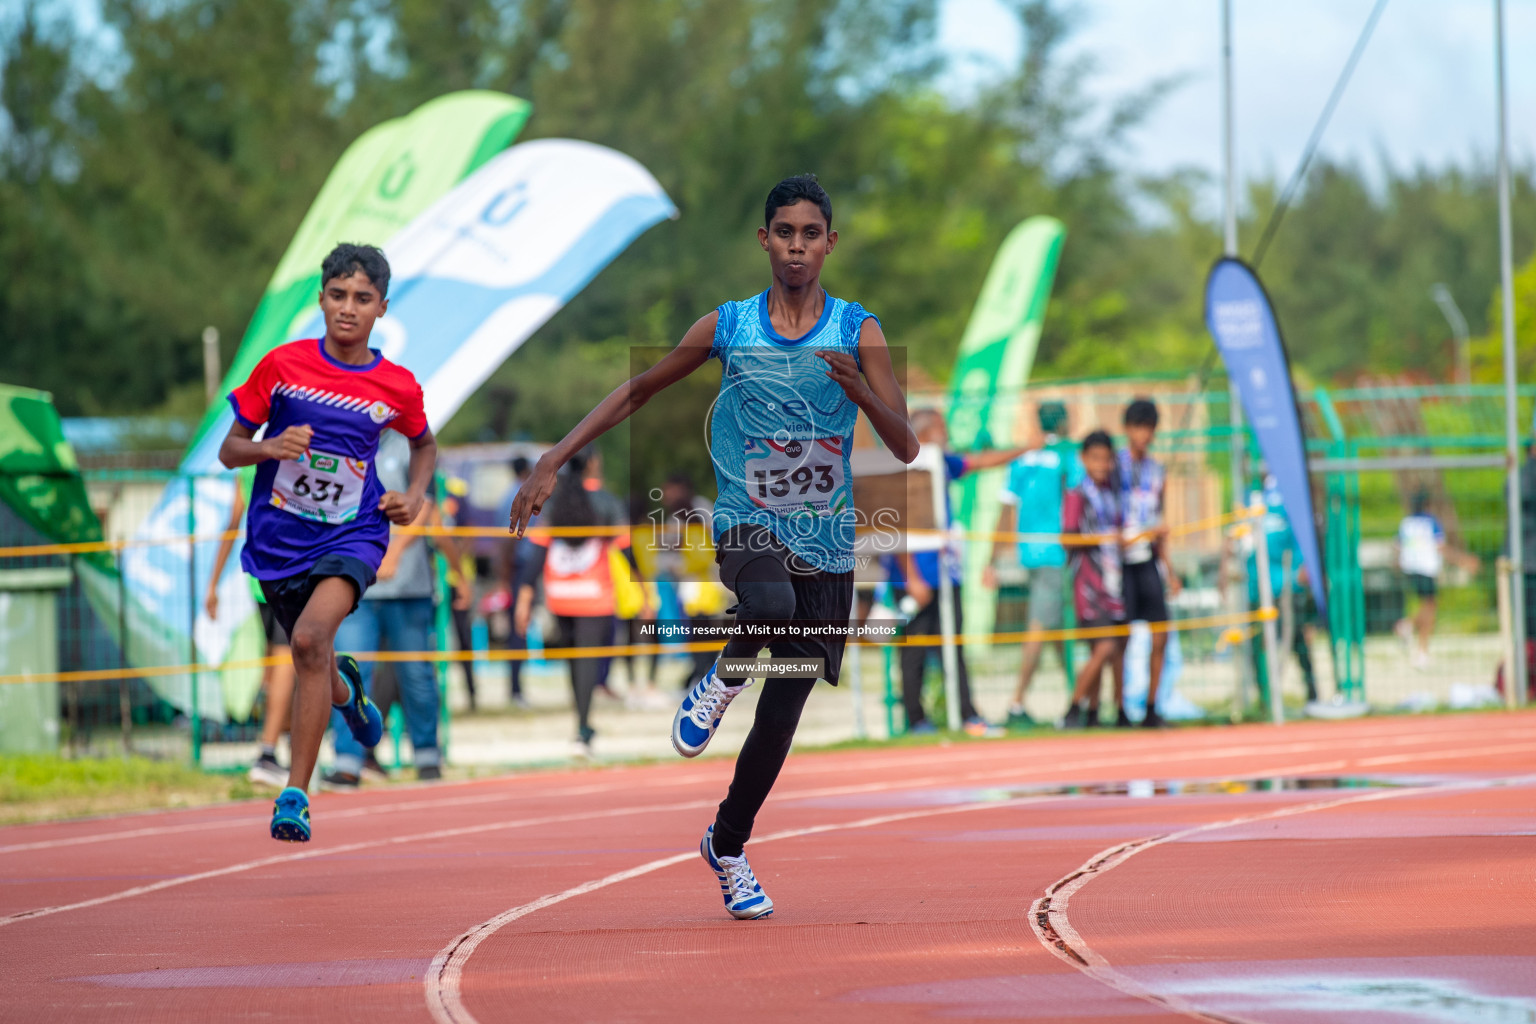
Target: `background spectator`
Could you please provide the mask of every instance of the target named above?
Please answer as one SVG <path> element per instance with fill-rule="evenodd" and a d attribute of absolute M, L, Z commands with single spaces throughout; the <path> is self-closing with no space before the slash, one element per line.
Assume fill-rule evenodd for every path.
<path fill-rule="evenodd" d="M 942 571 L 954 590 L 953 601 L 956 634 L 963 630 L 960 589 L 962 558 L 958 541 L 947 537 L 939 550 L 902 552 L 895 560 L 908 595 L 913 598 L 918 608 L 906 626 L 906 637 L 934 637 L 941 633 L 939 591 Z M 924 409 L 912 414 L 913 429 L 921 445 L 943 449 L 946 520 L 939 526 L 946 531 L 953 525 L 948 500 L 948 483 L 970 472 L 1006 465 L 1022 453 L 1022 449 L 956 454 L 947 449 L 948 437 L 946 421 L 936 410 Z M 900 659 L 904 708 L 909 732 L 935 732 L 922 704 L 922 685 L 928 657 L 938 651 L 930 645 L 902 644 Z M 963 646 L 957 645 L 960 714 L 967 732 L 985 736 L 992 728 L 974 707 Z"/>
<path fill-rule="evenodd" d="M 614 636 L 616 600 L 608 552 L 615 547 L 623 551 L 634 579 L 641 579 L 626 531 L 616 535 L 533 537 L 533 556 L 523 568 L 518 583 L 514 618 L 516 631 L 525 634 L 531 616 L 536 580 L 542 577 L 545 605 L 558 622 L 560 644 L 577 648 L 608 646 Z M 584 483 L 586 460 L 580 453 L 569 461 L 542 511 L 540 526 L 554 528 L 602 527 L 599 508 Z M 575 755 L 590 758 L 595 732 L 590 723 L 591 699 L 600 679 L 603 656 L 568 659 L 577 720 Z"/>
<path fill-rule="evenodd" d="M 1158 425 L 1158 410 L 1152 401 L 1141 397 L 1128 404 L 1123 419 L 1128 445 L 1118 453 L 1118 473 L 1121 490 L 1124 531 L 1122 592 L 1126 622 L 1142 621 L 1151 626 L 1169 622 L 1168 595 L 1177 595 L 1180 582 L 1167 557 L 1164 515 L 1165 472 L 1161 464 L 1149 453 Z M 1151 633 L 1146 711 L 1141 724 L 1149 728 L 1163 725 L 1157 706 L 1169 633 L 1155 627 Z"/>
<path fill-rule="evenodd" d="M 1396 623 L 1396 631 L 1408 647 L 1415 638 L 1418 644 L 1411 651 L 1411 662 L 1415 668 L 1423 670 L 1429 667 L 1429 643 L 1436 621 L 1438 578 L 1443 568 L 1445 536 L 1441 523 L 1429 510 L 1429 494 L 1420 490 L 1414 496 L 1411 514 L 1400 522 L 1397 541 L 1399 565 L 1411 592 L 1418 597 L 1418 606 L 1411 620 L 1405 618 Z"/>
<path fill-rule="evenodd" d="M 1099 544 L 1071 543 L 1068 563 L 1072 573 L 1074 605 L 1079 629 L 1102 629 L 1125 625 L 1122 591 L 1121 532 L 1124 524 L 1120 488 L 1116 479 L 1116 456 L 1109 435 L 1097 430 L 1085 437 L 1080 450 L 1086 476 L 1065 495 L 1061 527 L 1067 535 L 1098 535 L 1104 538 Z M 1090 656 L 1080 672 L 1062 725 L 1064 729 L 1098 725 L 1103 671 L 1107 664 L 1113 676 L 1118 727 L 1131 725 L 1123 706 L 1125 637 L 1117 635 L 1091 639 Z"/>
<path fill-rule="evenodd" d="M 1058 536 L 1062 531 L 1062 509 L 1065 493 L 1083 479 L 1082 463 L 1075 446 L 1063 436 L 1068 432 L 1066 406 L 1051 400 L 1040 404 L 1037 417 L 1044 436 L 1040 446 L 1019 456 L 1009 466 L 1007 481 L 1000 496 L 1002 505 L 997 526 L 997 534 L 1016 532 Z M 1029 631 L 1062 630 L 1065 625 L 1065 550 L 1057 540 L 1031 539 L 1017 541 L 1018 562 L 1028 571 L 1028 627 Z M 1025 729 L 1036 724 L 1024 709 L 1025 695 L 1041 660 L 1044 641 L 1028 641 L 1021 647 L 1022 661 L 1019 679 L 1008 711 L 1007 726 Z M 1070 675 L 1066 640 L 1056 640 L 1055 645 L 1064 671 Z M 1005 542 L 994 540 L 992 562 L 997 563 Z M 995 587 L 995 577 L 989 566 L 987 584 Z"/>

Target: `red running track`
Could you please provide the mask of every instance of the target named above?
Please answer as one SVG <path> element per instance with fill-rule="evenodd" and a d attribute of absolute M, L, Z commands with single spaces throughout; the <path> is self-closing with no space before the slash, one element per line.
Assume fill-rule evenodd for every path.
<path fill-rule="evenodd" d="M 1536 714 L 1500 714 L 1081 736 L 792 756 L 750 848 L 754 867 L 779 909 L 764 922 L 734 922 L 722 912 L 717 885 L 694 851 L 731 771 L 728 759 L 526 776 L 317 798 L 314 843 L 298 848 L 266 839 L 266 802 L 0 830 L 0 1021 L 555 1021 L 960 1020 L 1318 1022 L 1520 1021 L 1536 1019 Z M 1264 791 L 1242 779 L 1308 778 L 1314 788 Z M 1055 783 L 1106 783 L 1105 792 L 1061 793 Z M 1374 779 L 1370 787 L 1331 788 L 1338 777 Z"/>

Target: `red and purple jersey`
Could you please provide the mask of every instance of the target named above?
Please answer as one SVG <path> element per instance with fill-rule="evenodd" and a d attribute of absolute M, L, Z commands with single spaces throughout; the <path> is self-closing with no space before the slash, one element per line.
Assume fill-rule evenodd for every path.
<path fill-rule="evenodd" d="M 295 341 L 274 349 L 260 361 L 246 382 L 228 395 L 237 420 L 252 431 L 266 423 L 266 436 L 276 436 L 291 426 L 309 426 L 314 431 L 309 450 L 298 460 L 266 460 L 257 465 L 251 493 L 241 568 L 256 579 L 275 580 L 302 573 L 326 553 L 356 557 L 377 568 L 388 543 L 389 523 L 377 506 L 384 492 L 373 466 L 382 431 L 388 427 L 414 439 L 428 430 L 421 388 L 412 373 L 371 349 L 372 361 L 358 366 L 339 362 L 324 352 L 324 338 Z"/>

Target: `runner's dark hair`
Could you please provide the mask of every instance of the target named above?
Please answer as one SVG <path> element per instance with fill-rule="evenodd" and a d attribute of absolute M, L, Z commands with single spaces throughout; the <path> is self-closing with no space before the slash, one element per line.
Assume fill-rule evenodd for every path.
<path fill-rule="evenodd" d="M 597 525 L 597 512 L 583 481 L 588 458 L 583 454 L 577 454 L 570 459 L 563 470 L 558 474 L 555 486 L 542 512 L 541 525 L 553 527 L 588 527 Z M 576 547 L 586 542 L 588 537 L 574 536 L 555 538 L 569 546 Z"/>
<path fill-rule="evenodd" d="M 381 299 L 387 297 L 391 274 L 390 266 L 383 252 L 375 246 L 363 244 L 339 243 L 322 261 L 322 289 L 331 279 L 348 277 L 359 271 L 365 274 L 379 292 Z"/>
<path fill-rule="evenodd" d="M 1087 435 L 1081 443 L 1081 451 L 1085 453 L 1095 447 L 1103 447 L 1113 451 L 1113 442 L 1109 434 L 1102 430 L 1094 430 Z"/>
<path fill-rule="evenodd" d="M 1126 407 L 1123 420 L 1124 426 L 1147 426 L 1155 428 L 1160 420 L 1158 410 L 1153 400 L 1146 398 L 1136 398 Z"/>
<path fill-rule="evenodd" d="M 1059 433 L 1062 426 L 1066 423 L 1068 415 L 1066 407 L 1062 402 L 1053 400 L 1040 403 L 1037 414 L 1041 428 L 1048 433 Z"/>
<path fill-rule="evenodd" d="M 801 201 L 808 201 L 816 204 L 823 215 L 829 231 L 832 225 L 833 214 L 831 201 L 814 174 L 808 173 L 784 179 L 772 188 L 766 200 L 764 222 L 765 226 L 771 225 L 774 216 L 779 208 L 793 205 Z"/>

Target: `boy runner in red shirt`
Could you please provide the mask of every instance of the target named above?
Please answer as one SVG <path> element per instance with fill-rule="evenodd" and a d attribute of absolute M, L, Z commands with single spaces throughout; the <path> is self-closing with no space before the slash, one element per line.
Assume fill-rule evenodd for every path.
<path fill-rule="evenodd" d="M 382 252 L 373 246 L 341 244 L 323 261 L 320 303 L 326 326 L 325 336 L 288 343 L 265 355 L 246 382 L 229 395 L 236 419 L 222 445 L 219 460 L 230 469 L 255 464 L 241 568 L 260 582 L 270 608 L 290 637 L 296 673 L 288 785 L 277 798 L 270 830 L 273 839 L 305 843 L 311 836 L 307 791 L 333 705 L 340 710 L 355 738 L 367 748 L 382 739 L 382 716 L 364 693 L 356 661 L 333 651 L 337 629 L 373 582 L 388 542 L 390 522 L 409 526 L 422 507 L 435 466 L 436 444 L 424 414 L 422 390 L 412 374 L 367 346 L 373 324 L 386 310 L 390 269 Z M 407 492 L 384 492 L 373 463 L 383 429 L 396 430 L 412 440 Z M 253 439 L 264 423 L 264 440 Z"/>

